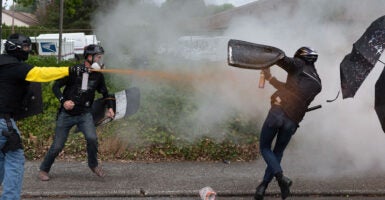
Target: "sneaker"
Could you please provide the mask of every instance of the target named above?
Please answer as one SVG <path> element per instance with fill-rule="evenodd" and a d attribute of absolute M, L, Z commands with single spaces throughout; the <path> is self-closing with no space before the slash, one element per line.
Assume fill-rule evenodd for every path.
<path fill-rule="evenodd" d="M 102 168 L 98 166 L 97 167 L 91 168 L 91 171 L 95 173 L 96 175 L 100 177 L 104 177 L 105 175 L 105 174 Z"/>
<path fill-rule="evenodd" d="M 38 178 L 42 181 L 49 181 L 50 179 L 50 178 L 47 172 L 40 170 L 38 176 Z"/>

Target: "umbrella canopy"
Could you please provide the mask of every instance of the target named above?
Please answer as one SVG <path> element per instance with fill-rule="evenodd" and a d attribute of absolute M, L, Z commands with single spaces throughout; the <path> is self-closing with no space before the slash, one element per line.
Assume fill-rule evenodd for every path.
<path fill-rule="evenodd" d="M 380 121 L 380 123 L 384 132 L 385 132 L 385 67 L 375 85 L 375 110 Z"/>
<path fill-rule="evenodd" d="M 343 60 L 340 65 L 340 70 L 341 86 L 343 98 L 353 97 L 367 76 L 376 64 L 385 48 L 385 15 L 370 23 L 371 24 L 360 38 L 353 44 L 353 48 L 351 53 L 345 56 Z"/>

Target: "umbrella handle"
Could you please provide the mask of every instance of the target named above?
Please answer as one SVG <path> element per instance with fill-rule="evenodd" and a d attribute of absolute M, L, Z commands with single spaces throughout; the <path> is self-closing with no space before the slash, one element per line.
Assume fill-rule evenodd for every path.
<path fill-rule="evenodd" d="M 340 91 L 338 91 L 337 95 L 334 99 L 330 100 L 325 101 L 329 103 L 334 101 L 339 97 Z"/>

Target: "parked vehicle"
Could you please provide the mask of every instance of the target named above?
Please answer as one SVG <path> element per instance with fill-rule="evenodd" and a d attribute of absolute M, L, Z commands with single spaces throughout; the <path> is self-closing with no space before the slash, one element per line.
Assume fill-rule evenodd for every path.
<path fill-rule="evenodd" d="M 71 59 L 81 59 L 83 54 L 84 47 L 90 44 L 98 44 L 100 43 L 97 39 L 95 35 L 86 35 L 81 32 L 76 33 L 62 33 L 62 44 L 61 53 L 62 59 L 66 60 Z M 32 42 L 36 44 L 36 50 L 38 55 L 47 56 L 58 56 L 59 40 L 59 33 L 53 33 L 51 34 L 41 34 L 36 37 L 31 37 Z"/>

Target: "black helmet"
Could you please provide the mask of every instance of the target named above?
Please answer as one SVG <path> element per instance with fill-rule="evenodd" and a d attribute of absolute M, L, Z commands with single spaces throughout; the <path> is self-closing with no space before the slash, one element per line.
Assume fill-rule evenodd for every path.
<path fill-rule="evenodd" d="M 26 36 L 21 34 L 16 33 L 9 36 L 5 44 L 5 51 L 6 53 L 19 59 L 24 61 L 28 59 L 28 56 L 31 51 L 31 40 L 30 38 Z"/>
<path fill-rule="evenodd" d="M 316 61 L 318 57 L 318 53 L 313 49 L 309 47 L 302 47 L 298 49 L 295 54 L 294 57 L 297 57 L 302 59 L 308 62 L 312 63 L 316 62 Z"/>
<path fill-rule="evenodd" d="M 83 54 L 85 59 L 87 59 L 87 56 L 90 55 L 100 54 L 104 54 L 104 48 L 99 45 L 92 44 L 87 46 L 86 46 L 84 50 L 84 54 Z"/>

